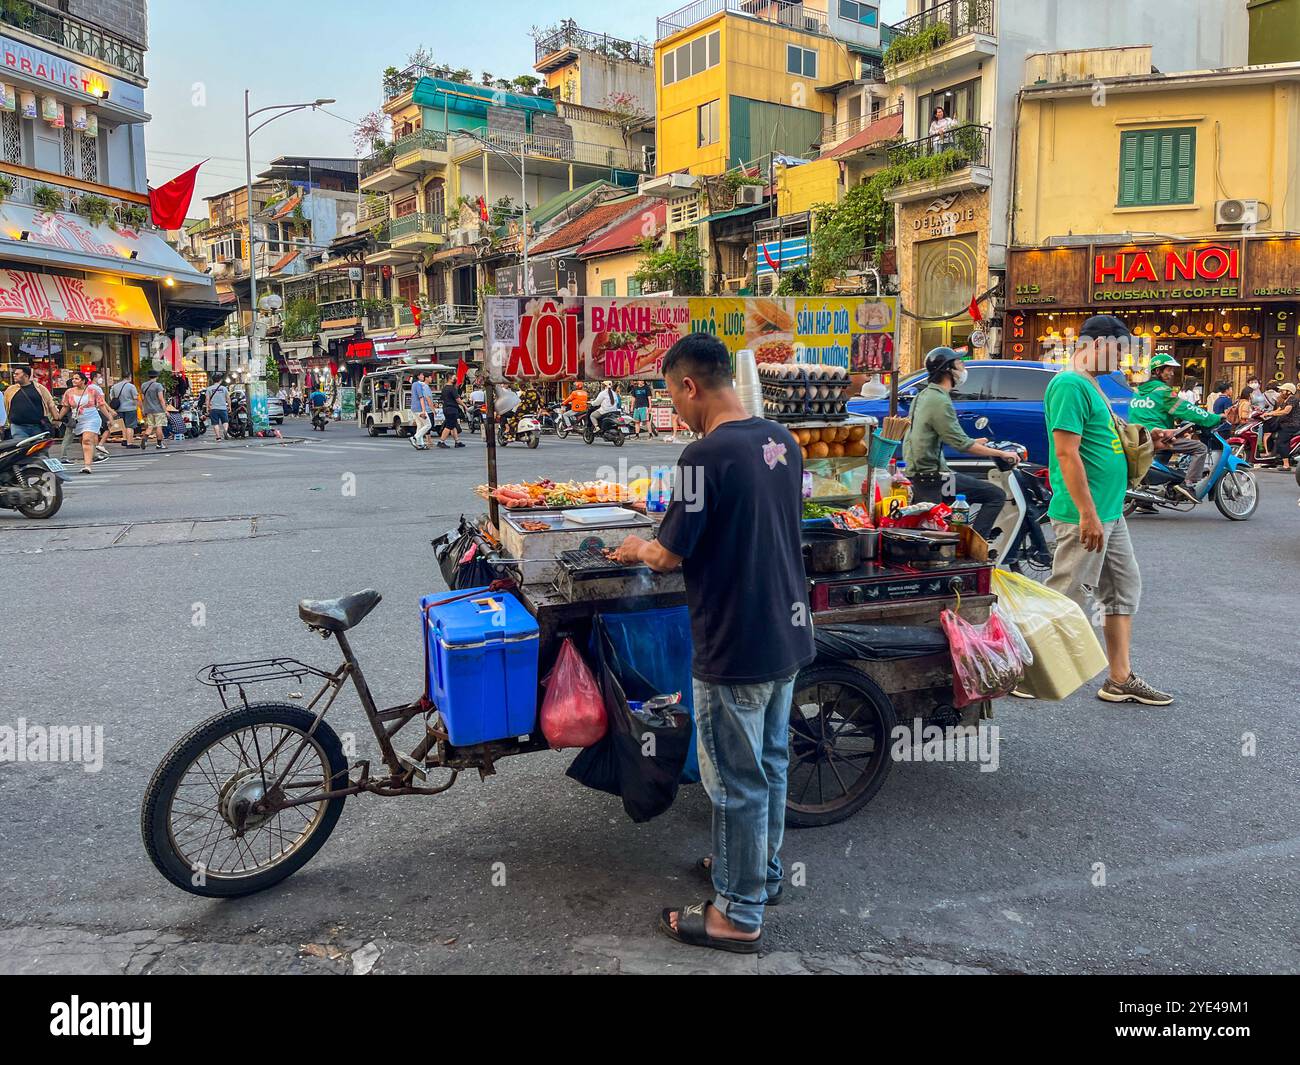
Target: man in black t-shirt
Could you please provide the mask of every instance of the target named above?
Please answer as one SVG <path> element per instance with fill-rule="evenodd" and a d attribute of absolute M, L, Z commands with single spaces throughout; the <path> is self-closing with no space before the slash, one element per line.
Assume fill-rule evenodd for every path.
<path fill-rule="evenodd" d="M 633 384 L 631 392 L 633 399 L 633 416 L 636 434 L 638 438 L 642 435 L 643 430 L 649 430 L 651 425 L 650 418 L 650 407 L 651 389 L 649 383 L 644 380 L 638 380 Z"/>
<path fill-rule="evenodd" d="M 452 438 L 454 447 L 461 448 L 466 446 L 459 440 L 460 424 L 460 399 L 457 387 L 454 382 L 448 381 L 441 391 L 440 399 L 443 407 L 444 423 L 440 438 L 437 446 L 444 449 L 450 446 L 446 443 L 448 436 Z"/>
<path fill-rule="evenodd" d="M 729 352 L 714 336 L 694 333 L 678 342 L 665 357 L 662 372 L 678 414 L 699 437 L 679 457 L 673 499 L 654 542 L 629 535 L 617 553 L 623 562 L 643 562 L 658 572 L 683 569 L 693 640 L 693 693 L 702 780 L 713 804 L 712 854 L 708 862 L 716 895 L 711 901 L 661 913 L 660 930 L 681 942 L 748 954 L 759 949 L 765 905 L 780 896 L 783 874 L 779 853 L 783 837 L 788 763 L 788 728 L 796 673 L 815 657 L 801 546 L 802 466 L 798 444 L 784 427 L 747 414 L 732 386 Z"/>

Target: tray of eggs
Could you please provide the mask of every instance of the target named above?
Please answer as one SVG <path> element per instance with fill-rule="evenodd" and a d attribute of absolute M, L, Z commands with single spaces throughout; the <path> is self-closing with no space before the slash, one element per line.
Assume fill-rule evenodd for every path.
<path fill-rule="evenodd" d="M 758 367 L 763 399 L 765 416 L 777 420 L 797 420 L 812 417 L 832 419 L 845 417 L 850 385 L 849 373 L 841 368 L 829 366 L 794 364 L 777 365 L 763 364 Z"/>
<path fill-rule="evenodd" d="M 801 454 L 805 460 L 848 457 L 853 458 L 865 457 L 868 452 L 866 437 L 867 427 L 864 423 L 852 425 L 804 428 L 796 428 L 791 430 L 800 446 Z"/>

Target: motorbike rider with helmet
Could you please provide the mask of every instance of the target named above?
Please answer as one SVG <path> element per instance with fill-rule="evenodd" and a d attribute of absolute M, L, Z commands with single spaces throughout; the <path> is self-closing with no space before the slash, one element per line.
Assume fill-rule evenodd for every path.
<path fill-rule="evenodd" d="M 1179 398 L 1172 385 L 1180 365 L 1170 354 L 1158 353 L 1150 360 L 1148 380 L 1137 386 L 1129 405 L 1128 422 L 1143 426 L 1159 441 L 1159 431 L 1173 430 L 1179 422 L 1186 421 L 1203 428 L 1213 428 L 1222 422 L 1222 417 Z M 1182 489 L 1185 494 L 1193 495 L 1185 485 L 1194 485 L 1200 481 L 1204 473 L 1208 455 L 1208 447 L 1198 438 L 1185 435 L 1162 443 L 1174 452 L 1191 456 Z"/>
<path fill-rule="evenodd" d="M 1005 492 L 986 480 L 950 470 L 943 456 L 944 444 L 974 457 L 1000 459 L 1014 466 L 1019 460 L 1018 453 L 990 448 L 984 439 L 970 439 L 959 424 L 950 394 L 951 390 L 962 385 L 968 376 L 960 354 L 947 347 L 936 347 L 924 359 L 929 381 L 917 394 L 910 411 L 911 425 L 903 444 L 903 453 L 914 488 L 914 500 L 950 503 L 959 494 L 964 495 L 971 506 L 980 506 L 971 526 L 986 539 L 990 539 L 994 523 L 1006 499 Z"/>

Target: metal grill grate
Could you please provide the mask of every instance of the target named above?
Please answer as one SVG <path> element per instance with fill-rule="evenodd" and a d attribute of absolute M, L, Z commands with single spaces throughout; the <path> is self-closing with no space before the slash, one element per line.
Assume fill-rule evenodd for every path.
<path fill-rule="evenodd" d="M 98 182 L 98 143 L 96 138 L 89 137 L 80 134 L 81 175 L 82 179 L 89 182 Z"/>
<path fill-rule="evenodd" d="M 609 577 L 631 575 L 642 571 L 643 567 L 634 564 L 630 565 L 609 559 L 604 554 L 602 548 L 561 551 L 559 558 L 575 577 Z"/>

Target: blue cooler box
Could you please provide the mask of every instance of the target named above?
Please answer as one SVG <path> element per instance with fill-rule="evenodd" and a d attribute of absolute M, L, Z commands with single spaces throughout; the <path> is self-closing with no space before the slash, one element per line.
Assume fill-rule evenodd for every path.
<path fill-rule="evenodd" d="M 445 723 L 453 746 L 465 746 L 529 734 L 536 729 L 539 638 L 537 621 L 511 593 L 491 593 L 485 588 L 461 590 L 464 597 L 439 605 L 429 606 L 447 598 L 448 592 L 421 598 L 421 612 L 428 651 L 428 690 Z"/>

